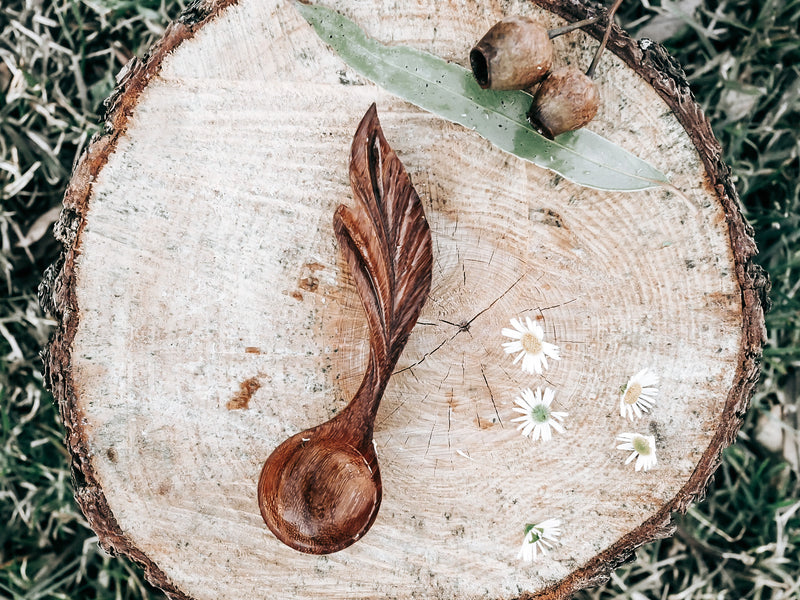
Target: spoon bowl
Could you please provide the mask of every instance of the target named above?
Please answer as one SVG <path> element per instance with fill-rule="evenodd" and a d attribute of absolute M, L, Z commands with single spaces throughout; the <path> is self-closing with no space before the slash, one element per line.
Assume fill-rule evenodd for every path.
<path fill-rule="evenodd" d="M 372 525 L 378 513 L 382 495 L 382 486 L 377 458 L 371 443 L 363 453 L 349 442 L 337 438 L 333 421 L 292 436 L 275 449 L 263 466 L 259 482 L 258 491 L 261 514 L 270 530 L 284 543 L 301 552 L 317 554 L 325 554 L 342 550 L 357 541 Z"/>

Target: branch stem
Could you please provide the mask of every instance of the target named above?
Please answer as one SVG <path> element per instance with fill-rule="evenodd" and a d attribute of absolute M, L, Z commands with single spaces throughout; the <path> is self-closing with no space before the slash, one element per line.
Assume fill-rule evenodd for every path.
<path fill-rule="evenodd" d="M 615 0 L 614 4 L 612 5 L 607 14 L 608 22 L 602 41 L 595 54 L 593 60 L 586 73 L 589 78 L 593 78 L 597 66 L 608 42 L 613 24 L 614 15 L 621 4 L 623 0 Z"/>
<path fill-rule="evenodd" d="M 575 22 L 556 28 L 548 30 L 549 39 L 554 39 L 554 38 L 591 24 L 600 19 L 596 16 Z"/>

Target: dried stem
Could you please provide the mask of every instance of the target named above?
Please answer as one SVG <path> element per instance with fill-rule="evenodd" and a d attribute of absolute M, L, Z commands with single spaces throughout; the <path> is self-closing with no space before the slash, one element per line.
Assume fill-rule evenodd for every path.
<path fill-rule="evenodd" d="M 586 19 L 565 25 L 564 26 L 548 30 L 548 35 L 551 40 L 559 36 L 594 23 L 600 18 L 598 17 L 592 17 Z"/>
<path fill-rule="evenodd" d="M 623 0 L 615 0 L 614 4 L 612 5 L 607 14 L 608 22 L 603 39 L 595 54 L 592 62 L 586 73 L 589 78 L 593 78 L 597 66 L 609 39 L 615 13 L 621 4 Z"/>

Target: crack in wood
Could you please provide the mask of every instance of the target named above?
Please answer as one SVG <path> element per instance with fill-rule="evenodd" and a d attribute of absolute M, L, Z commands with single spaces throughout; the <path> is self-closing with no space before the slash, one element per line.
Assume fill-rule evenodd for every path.
<path fill-rule="evenodd" d="M 462 332 L 468 332 L 472 323 L 479 317 L 488 311 L 498 302 L 510 292 L 519 282 L 529 274 L 529 271 L 524 273 L 499 296 L 494 300 L 485 308 L 477 313 L 470 319 L 462 322 L 458 324 L 442 319 L 440 321 L 458 328 L 455 334 L 449 338 L 444 340 L 432 350 L 426 353 L 416 362 L 393 373 L 393 375 L 409 370 L 425 361 L 429 357 L 446 344 L 454 339 Z M 436 300 L 431 299 L 437 304 Z"/>
<path fill-rule="evenodd" d="M 491 388 L 486 377 L 484 367 L 485 366 L 481 365 L 481 373 L 486 386 L 488 391 L 489 391 L 490 399 L 494 408 L 495 413 L 502 428 L 504 428 L 504 425 L 498 411 Z"/>

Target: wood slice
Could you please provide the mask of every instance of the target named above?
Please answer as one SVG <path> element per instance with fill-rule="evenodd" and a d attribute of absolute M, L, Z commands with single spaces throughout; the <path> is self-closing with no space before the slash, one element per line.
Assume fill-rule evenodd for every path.
<path fill-rule="evenodd" d="M 195 3 L 145 59 L 128 65 L 112 98 L 106 132 L 95 140 L 76 165 L 58 230 L 66 250 L 42 285 L 42 302 L 61 323 L 45 356 L 47 378 L 64 416 L 79 502 L 106 549 L 128 555 L 145 567 L 148 578 L 174 598 L 560 598 L 601 581 L 640 544 L 671 533 L 671 514 L 700 497 L 724 447 L 733 442 L 756 379 L 763 337 L 764 277 L 751 261 L 756 250 L 713 135 L 678 68 L 658 45 L 634 42 L 616 28 L 597 74 L 603 106 L 590 128 L 659 167 L 686 198 L 662 189 L 619 194 L 584 188 L 496 148 L 477 134 L 419 109 L 358 76 L 318 38 L 289 0 Z M 374 430 L 383 483 L 384 502 L 372 529 L 350 548 L 327 556 L 303 555 L 280 543 L 264 526 L 255 497 L 263 460 L 285 438 L 341 411 L 358 387 L 368 353 L 367 324 L 349 271 L 336 246 L 331 222 L 336 205 L 353 202 L 348 179 L 349 149 L 355 127 L 374 101 L 387 139 L 405 165 L 425 207 L 433 238 L 434 267 L 431 293 L 383 398 Z M 466 66 L 470 47 L 505 14 L 529 14 L 551 27 L 594 11 L 570 1 L 346 0 L 334 6 L 382 42 L 412 46 Z M 562 353 L 541 376 L 524 373 L 503 350 L 501 330 L 524 316 L 536 321 Z M 523 437 L 512 422 L 514 401 L 523 388 L 552 388 L 566 431 L 546 443 Z M 644 367 L 660 376 L 658 400 L 651 413 L 631 424 L 619 414 L 620 387 Z M 560 518 L 563 535 L 546 556 L 531 564 L 517 558 L 527 524 Z M 556 39 L 556 64 L 588 65 L 602 29 L 598 27 Z M 627 431 L 655 437 L 658 464 L 638 473 L 614 438 Z"/>

